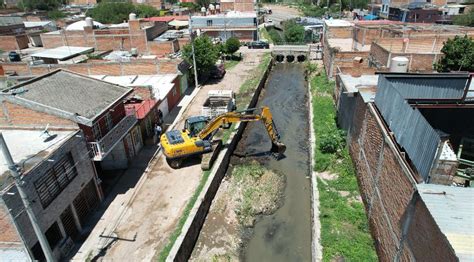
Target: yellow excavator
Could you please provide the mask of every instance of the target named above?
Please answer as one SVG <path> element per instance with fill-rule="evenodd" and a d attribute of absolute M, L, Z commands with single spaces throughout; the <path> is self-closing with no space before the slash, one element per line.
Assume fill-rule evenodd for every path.
<path fill-rule="evenodd" d="M 260 114 L 249 114 L 258 109 L 249 109 L 237 112 L 228 112 L 217 116 L 210 120 L 203 116 L 197 116 L 188 118 L 185 122 L 185 126 L 183 130 L 172 130 L 163 134 L 160 139 L 163 152 L 166 157 L 168 164 L 173 168 L 177 168 L 181 167 L 182 161 L 186 158 L 191 156 L 200 155 L 213 151 L 212 138 L 219 128 L 228 126 L 233 123 L 242 122 L 262 121 L 267 131 L 272 143 L 271 152 L 280 156 L 286 151 L 286 146 L 280 142 L 280 136 L 273 121 L 272 115 L 268 107 L 262 107 Z"/>

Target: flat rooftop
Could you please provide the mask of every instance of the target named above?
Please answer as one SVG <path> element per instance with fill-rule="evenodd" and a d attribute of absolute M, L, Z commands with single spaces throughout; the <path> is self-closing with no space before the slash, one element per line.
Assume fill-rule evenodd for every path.
<path fill-rule="evenodd" d="M 98 75 L 92 75 L 91 77 L 104 81 L 115 84 L 128 87 L 139 87 L 150 86 L 152 87 L 152 91 L 156 99 L 163 100 L 174 86 L 173 80 L 174 81 L 178 75 L 176 74 L 162 74 L 158 75 L 134 75 L 120 76 Z"/>
<path fill-rule="evenodd" d="M 244 12 L 234 11 L 230 11 L 226 13 L 221 13 L 212 15 L 200 16 L 192 16 L 191 20 L 192 19 L 199 18 L 203 19 L 208 18 L 230 18 L 249 17 L 256 17 L 256 12 Z"/>
<path fill-rule="evenodd" d="M 61 46 L 56 48 L 50 49 L 46 49 L 42 51 L 35 53 L 30 56 L 40 58 L 45 58 L 61 60 L 65 60 L 79 55 L 82 54 L 90 53 L 94 51 L 94 47 L 88 47 L 68 46 Z"/>
<path fill-rule="evenodd" d="M 325 20 L 325 22 L 326 26 L 331 27 L 348 27 L 353 26 L 353 23 L 346 20 L 336 19 L 332 19 L 328 20 Z"/>
<path fill-rule="evenodd" d="M 25 171 L 27 171 L 37 164 L 45 159 L 71 137 L 77 133 L 77 130 L 65 131 L 61 131 L 49 130 L 49 136 L 42 131 L 44 130 L 32 130 L 10 129 L 0 129 L 1 134 L 2 133 L 14 161 L 18 165 Z M 0 189 L 3 189 L 4 187 L 9 185 L 12 180 L 9 179 L 9 171 L 7 163 L 3 155 L 0 155 Z"/>
<path fill-rule="evenodd" d="M 431 184 L 418 184 L 417 186 L 420 195 L 441 231 L 447 238 L 460 261 L 471 261 L 474 257 L 474 188 L 459 187 Z"/>
<path fill-rule="evenodd" d="M 344 74 L 340 74 L 339 76 L 343 85 L 345 89 L 345 92 L 350 93 L 360 93 L 365 103 L 372 102 L 374 101 L 377 88 L 378 79 L 379 75 L 361 75 L 360 77 L 356 77 L 349 75 Z"/>
<path fill-rule="evenodd" d="M 357 51 L 367 52 L 370 51 L 371 44 L 367 44 L 363 46 L 359 43 L 355 41 L 351 38 L 329 38 L 328 41 L 330 47 L 337 48 L 344 52 Z"/>

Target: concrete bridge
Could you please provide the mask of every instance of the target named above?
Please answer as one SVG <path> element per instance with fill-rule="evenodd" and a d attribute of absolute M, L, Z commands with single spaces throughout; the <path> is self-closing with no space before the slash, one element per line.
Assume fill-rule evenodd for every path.
<path fill-rule="evenodd" d="M 277 62 L 303 62 L 311 58 L 310 55 L 311 54 L 319 51 L 312 45 L 275 45 L 272 51 L 272 55 Z"/>

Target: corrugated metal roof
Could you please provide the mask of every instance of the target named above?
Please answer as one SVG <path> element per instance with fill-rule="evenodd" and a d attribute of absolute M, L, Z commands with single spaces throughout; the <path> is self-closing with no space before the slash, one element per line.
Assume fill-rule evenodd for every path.
<path fill-rule="evenodd" d="M 411 160 L 422 177 L 426 180 L 430 172 L 436 153 L 438 147 L 441 140 L 439 135 L 431 126 L 423 116 L 419 110 L 410 106 L 406 100 L 394 86 L 382 74 L 379 78 L 378 88 L 375 99 L 375 103 L 396 139 L 398 144 L 402 146 L 408 154 Z"/>
<path fill-rule="evenodd" d="M 405 99 L 431 99 L 435 100 L 442 99 L 460 99 L 463 97 L 466 84 L 469 78 L 469 74 L 433 74 L 421 75 L 387 74 L 389 75 L 384 75 Z"/>
<path fill-rule="evenodd" d="M 430 184 L 417 184 L 419 193 L 442 233 L 445 234 L 451 245 L 455 251 L 460 261 L 474 261 L 474 188 L 466 188 L 440 185 Z"/>

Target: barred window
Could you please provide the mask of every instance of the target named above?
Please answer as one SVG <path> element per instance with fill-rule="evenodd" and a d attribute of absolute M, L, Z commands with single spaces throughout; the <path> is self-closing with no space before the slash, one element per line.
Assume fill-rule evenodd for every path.
<path fill-rule="evenodd" d="M 55 163 L 53 167 L 49 170 L 36 181 L 33 183 L 40 198 L 43 208 L 46 208 L 61 192 L 73 179 L 77 175 L 77 171 L 74 165 L 71 153 L 65 155 Z"/>

